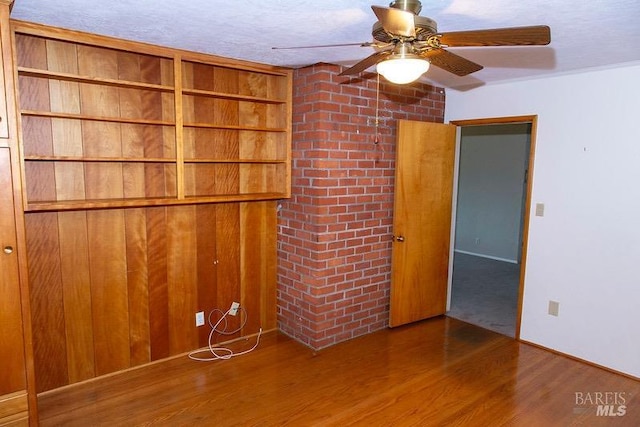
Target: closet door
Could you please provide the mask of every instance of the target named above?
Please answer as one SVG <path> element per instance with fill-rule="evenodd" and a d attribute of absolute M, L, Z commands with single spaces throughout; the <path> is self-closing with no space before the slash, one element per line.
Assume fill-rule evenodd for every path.
<path fill-rule="evenodd" d="M 24 349 L 18 265 L 16 246 L 16 229 L 13 209 L 14 205 L 12 188 L 10 155 L 8 148 L 0 148 L 0 249 L 0 273 L 0 315 L 0 358 L 2 365 L 0 372 L 0 424 L 8 420 L 27 419 L 27 399 Z"/>

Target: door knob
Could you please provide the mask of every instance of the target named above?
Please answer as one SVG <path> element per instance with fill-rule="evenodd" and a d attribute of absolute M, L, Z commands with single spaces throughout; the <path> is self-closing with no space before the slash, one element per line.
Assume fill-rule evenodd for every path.
<path fill-rule="evenodd" d="M 406 239 L 404 237 L 400 235 L 401 236 L 393 236 L 393 241 L 402 242 Z"/>
<path fill-rule="evenodd" d="M 13 253 L 13 247 L 11 246 L 5 246 L 3 250 L 5 254 L 9 254 Z"/>

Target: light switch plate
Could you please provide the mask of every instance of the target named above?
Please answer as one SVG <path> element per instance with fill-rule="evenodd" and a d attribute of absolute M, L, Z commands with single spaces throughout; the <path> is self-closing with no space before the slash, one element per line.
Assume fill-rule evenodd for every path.
<path fill-rule="evenodd" d="M 535 215 L 541 217 L 545 216 L 544 215 L 544 207 L 545 209 L 544 203 L 536 203 L 535 211 Z"/>

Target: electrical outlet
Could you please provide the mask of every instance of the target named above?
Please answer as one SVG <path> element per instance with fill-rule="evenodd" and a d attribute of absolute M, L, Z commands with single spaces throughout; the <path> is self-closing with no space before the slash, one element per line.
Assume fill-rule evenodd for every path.
<path fill-rule="evenodd" d="M 559 302 L 550 300 L 548 306 L 548 314 L 557 317 L 559 314 Z"/>
<path fill-rule="evenodd" d="M 233 302 L 229 310 L 229 314 L 233 316 L 237 315 L 237 311 L 240 306 L 241 305 L 237 302 Z"/>
<path fill-rule="evenodd" d="M 202 311 L 195 313 L 195 319 L 196 327 L 202 326 L 206 323 L 205 322 L 204 312 Z"/>

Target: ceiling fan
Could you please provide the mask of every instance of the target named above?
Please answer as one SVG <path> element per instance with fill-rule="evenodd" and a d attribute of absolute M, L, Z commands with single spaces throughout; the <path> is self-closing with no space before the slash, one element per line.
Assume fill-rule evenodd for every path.
<path fill-rule="evenodd" d="M 464 47 L 546 45 L 550 43 L 550 28 L 546 25 L 439 33 L 436 21 L 419 15 L 422 7 L 420 0 L 395 0 L 387 7 L 371 6 L 378 20 L 372 27 L 373 42 L 350 44 L 373 48 L 377 51 L 344 71 L 339 75 L 355 75 L 377 64 L 377 71 L 391 82 L 401 84 L 409 83 L 417 79 L 433 65 L 459 76 L 464 76 L 481 70 L 483 66 L 446 50 L 447 48 Z M 327 46 L 307 46 L 312 47 L 344 46 L 346 45 L 329 45 Z"/>

